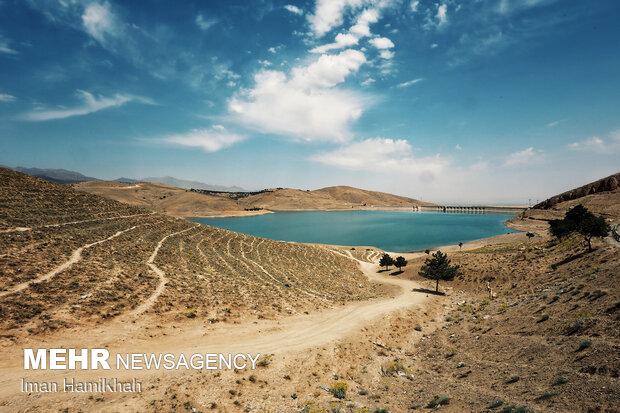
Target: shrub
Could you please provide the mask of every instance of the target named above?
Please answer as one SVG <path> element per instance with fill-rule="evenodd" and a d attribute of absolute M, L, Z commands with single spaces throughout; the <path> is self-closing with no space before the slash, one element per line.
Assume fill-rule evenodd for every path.
<path fill-rule="evenodd" d="M 385 363 L 381 368 L 381 371 L 383 375 L 388 375 L 392 376 L 397 374 L 400 372 L 407 373 L 407 369 L 405 367 L 400 361 L 396 360 Z"/>
<path fill-rule="evenodd" d="M 591 345 L 591 340 L 587 339 L 583 339 L 579 344 L 577 351 L 582 351 L 590 347 Z"/>
<path fill-rule="evenodd" d="M 335 397 L 339 399 L 344 399 L 346 396 L 346 392 L 348 388 L 348 384 L 343 381 L 333 382 L 329 389 L 329 392 Z"/>
<path fill-rule="evenodd" d="M 449 396 L 445 395 L 436 396 L 427 404 L 426 408 L 435 408 L 444 405 L 448 405 L 450 400 Z"/>

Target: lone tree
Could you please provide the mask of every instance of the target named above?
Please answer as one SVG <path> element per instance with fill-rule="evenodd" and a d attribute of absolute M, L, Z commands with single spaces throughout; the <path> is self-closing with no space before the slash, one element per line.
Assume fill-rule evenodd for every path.
<path fill-rule="evenodd" d="M 419 271 L 419 275 L 423 276 L 423 277 L 436 280 L 436 292 L 438 292 L 439 280 L 453 280 L 460 272 L 458 265 L 451 265 L 447 255 L 439 251 L 431 255 L 433 256 L 427 258 Z"/>
<path fill-rule="evenodd" d="M 399 269 L 397 270 L 402 271 L 402 268 L 407 266 L 407 260 L 402 256 L 398 256 L 395 260 L 394 265 Z"/>
<path fill-rule="evenodd" d="M 535 234 L 531 232 L 527 232 L 526 235 L 528 239 L 528 240 L 536 236 L 535 235 Z"/>
<path fill-rule="evenodd" d="M 610 226 L 602 216 L 596 216 L 580 204 L 567 211 L 563 219 L 555 220 L 550 220 L 550 231 L 553 236 L 559 239 L 563 238 L 573 233 L 577 233 L 581 235 L 587 243 L 588 251 L 592 251 L 591 239 L 595 237 L 606 237 L 610 231 Z"/>
<path fill-rule="evenodd" d="M 459 245 L 459 250 L 461 250 L 463 245 L 463 242 L 459 242 L 458 247 Z"/>
<path fill-rule="evenodd" d="M 390 266 L 394 264 L 394 260 L 389 254 L 385 253 L 384 253 L 379 262 L 379 266 L 387 268 L 385 269 L 388 270 Z"/>

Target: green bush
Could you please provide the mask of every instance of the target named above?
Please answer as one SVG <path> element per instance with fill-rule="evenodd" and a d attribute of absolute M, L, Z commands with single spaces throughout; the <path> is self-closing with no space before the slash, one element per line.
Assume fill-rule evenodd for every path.
<path fill-rule="evenodd" d="M 346 396 L 346 392 L 348 389 L 348 384 L 343 381 L 333 382 L 329 389 L 329 392 L 335 397 L 339 399 L 344 399 Z"/>

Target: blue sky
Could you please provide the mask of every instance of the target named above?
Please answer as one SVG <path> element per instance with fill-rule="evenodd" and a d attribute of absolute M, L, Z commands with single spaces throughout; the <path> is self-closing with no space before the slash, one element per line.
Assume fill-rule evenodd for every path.
<path fill-rule="evenodd" d="M 61 0 L 0 1 L 0 164 L 71 169 L 102 178 L 161 176 L 166 175 L 218 184 L 257 188 L 281 186 L 307 188 L 345 184 L 437 201 L 526 203 L 620 170 L 620 27 L 616 22 L 620 6 L 616 1 L 490 0 L 420 0 L 206 1 L 198 2 L 148 1 L 140 2 Z"/>

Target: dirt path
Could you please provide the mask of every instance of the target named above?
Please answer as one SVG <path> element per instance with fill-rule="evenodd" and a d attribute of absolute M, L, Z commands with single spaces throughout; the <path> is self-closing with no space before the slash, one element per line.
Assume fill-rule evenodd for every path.
<path fill-rule="evenodd" d="M 8 290 L 0 292 L 0 297 L 2 297 L 19 292 L 27 288 L 32 284 L 48 280 L 60 273 L 70 268 L 82 258 L 82 253 L 84 250 L 113 239 L 127 232 L 137 228 L 137 226 L 133 226 L 127 229 L 119 231 L 112 235 L 106 238 L 80 247 L 73 251 L 69 259 L 52 270 L 34 279 L 16 285 Z"/>
<path fill-rule="evenodd" d="M 168 281 L 165 272 L 155 265 L 154 262 L 161 247 L 168 238 L 175 236 L 196 228 L 200 225 L 198 224 L 189 228 L 169 234 L 161 239 L 147 261 L 147 264 L 153 272 L 155 272 L 159 278 L 159 283 L 154 292 L 140 305 L 132 311 L 131 315 L 136 316 L 141 314 L 151 308 L 163 291 Z"/>
<path fill-rule="evenodd" d="M 378 273 L 376 264 L 353 259 L 359 264 L 361 270 L 371 281 L 400 287 L 394 297 L 357 302 L 307 315 L 299 315 L 278 320 L 263 320 L 235 325 L 226 324 L 208 325 L 198 320 L 175 326 L 173 335 L 168 333 L 153 337 L 149 334 L 143 335 L 135 334 L 136 324 L 149 321 L 151 330 L 157 326 L 149 316 L 138 319 L 135 324 L 114 322 L 101 326 L 98 331 L 83 332 L 75 331 L 66 332 L 60 337 L 46 339 L 45 348 L 63 347 L 68 348 L 108 348 L 112 356 L 119 353 L 170 353 L 190 355 L 194 353 L 255 353 L 281 355 L 286 353 L 299 352 L 338 341 L 360 330 L 370 323 L 395 311 L 421 304 L 427 299 L 427 295 L 412 291 L 418 284 L 412 281 L 388 276 Z M 21 377 L 28 376 L 28 380 L 39 380 L 58 381 L 70 376 L 83 380 L 94 380 L 103 377 L 154 379 L 159 380 L 168 375 L 182 374 L 184 370 L 176 372 L 162 370 L 58 371 L 26 371 L 22 369 L 22 347 L 41 347 L 40 339 L 3 349 L 7 357 L 0 359 L 0 400 L 9 400 L 13 403 L 19 403 L 18 398 L 27 397 L 18 390 Z M 175 232 L 162 239 L 149 259 L 153 269 L 165 280 L 165 274 L 153 264 L 160 246 Z M 45 397 L 71 397 L 60 393 L 44 396 Z M 149 301 L 150 305 L 158 297 L 154 294 Z"/>

